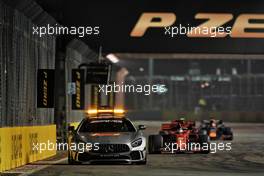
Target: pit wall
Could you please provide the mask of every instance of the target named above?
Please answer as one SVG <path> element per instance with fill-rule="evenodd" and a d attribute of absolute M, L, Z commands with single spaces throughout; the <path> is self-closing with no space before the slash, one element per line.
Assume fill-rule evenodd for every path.
<path fill-rule="evenodd" d="M 56 144 L 56 125 L 47 125 L 45 126 L 38 126 L 16 127 L 8 127 L 0 128 L 0 172 L 21 166 L 29 163 L 47 158 L 56 155 L 56 150 L 45 150 L 41 152 L 38 150 L 34 150 L 34 145 L 42 143 L 48 143 L 48 141 L 51 143 Z"/>

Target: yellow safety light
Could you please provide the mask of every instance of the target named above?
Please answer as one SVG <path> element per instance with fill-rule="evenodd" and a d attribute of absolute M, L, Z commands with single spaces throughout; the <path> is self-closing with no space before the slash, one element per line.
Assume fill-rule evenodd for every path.
<path fill-rule="evenodd" d="M 97 116 L 95 115 L 99 114 L 105 114 L 103 113 L 107 114 L 108 113 L 120 115 L 120 114 L 124 114 L 125 112 L 125 110 L 123 109 L 90 109 L 86 111 L 88 114 L 89 115 Z"/>
<path fill-rule="evenodd" d="M 98 113 L 113 113 L 113 110 L 111 109 L 100 109 L 99 108 Z"/>
<path fill-rule="evenodd" d="M 91 109 L 87 110 L 87 113 L 93 115 L 97 114 L 98 112 L 98 110 L 96 109 Z"/>
<path fill-rule="evenodd" d="M 124 109 L 114 109 L 114 113 L 121 114 L 125 113 Z"/>

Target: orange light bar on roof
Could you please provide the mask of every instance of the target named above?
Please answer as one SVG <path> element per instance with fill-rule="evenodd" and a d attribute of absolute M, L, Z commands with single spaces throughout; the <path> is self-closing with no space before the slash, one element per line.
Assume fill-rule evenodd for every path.
<path fill-rule="evenodd" d="M 100 113 L 110 113 L 119 114 L 123 114 L 125 111 L 122 109 L 90 109 L 86 111 L 88 112 L 87 113 L 90 115 L 96 115 Z"/>
<path fill-rule="evenodd" d="M 91 115 L 86 118 L 93 119 L 110 119 L 108 118 L 117 119 L 123 119 L 124 117 L 120 115 L 110 116 L 101 116 Z"/>
<path fill-rule="evenodd" d="M 114 109 L 114 113 L 120 114 L 118 113 L 122 114 L 125 113 L 124 109 Z"/>
<path fill-rule="evenodd" d="M 96 109 L 91 109 L 87 110 L 87 113 L 90 114 L 97 114 L 98 112 L 98 110 Z"/>

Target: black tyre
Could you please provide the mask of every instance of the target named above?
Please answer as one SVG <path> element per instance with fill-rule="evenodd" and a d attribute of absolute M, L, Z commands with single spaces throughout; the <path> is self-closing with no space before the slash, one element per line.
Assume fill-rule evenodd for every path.
<path fill-rule="evenodd" d="M 148 152 L 151 154 L 159 154 L 161 153 L 161 149 L 163 145 L 163 139 L 161 135 L 151 135 L 149 136 L 148 145 Z"/>
<path fill-rule="evenodd" d="M 233 140 L 233 133 L 229 134 L 230 136 L 230 137 L 223 139 L 226 140 Z"/>
<path fill-rule="evenodd" d="M 206 135 L 202 134 L 204 135 L 199 135 L 199 141 L 201 145 L 201 152 L 202 154 L 206 154 L 210 153 L 210 144 L 209 137 L 210 136 Z"/>
<path fill-rule="evenodd" d="M 227 128 L 224 128 L 223 134 L 227 136 L 231 136 L 223 139 L 225 140 L 233 140 L 233 133 L 230 127 L 225 127 Z"/>
<path fill-rule="evenodd" d="M 234 139 L 233 134 L 232 132 L 230 139 L 228 140 L 233 140 Z"/>
<path fill-rule="evenodd" d="M 226 127 L 226 129 L 225 127 L 223 131 L 225 132 L 223 133 L 227 135 L 232 133 L 232 131 L 230 127 Z"/>

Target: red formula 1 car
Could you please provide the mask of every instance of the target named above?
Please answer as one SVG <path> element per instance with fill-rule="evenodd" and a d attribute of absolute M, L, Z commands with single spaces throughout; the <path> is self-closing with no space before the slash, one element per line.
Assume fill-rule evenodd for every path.
<path fill-rule="evenodd" d="M 198 128 L 195 128 L 195 121 L 174 120 L 169 123 L 162 124 L 161 127 L 159 134 L 155 135 L 151 135 L 149 136 L 148 145 L 148 150 L 150 154 L 165 153 L 187 153 L 192 152 L 209 153 L 210 149 L 209 138 L 207 134 L 207 131 L 203 130 L 198 130 Z"/>

